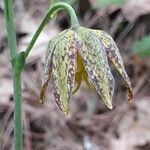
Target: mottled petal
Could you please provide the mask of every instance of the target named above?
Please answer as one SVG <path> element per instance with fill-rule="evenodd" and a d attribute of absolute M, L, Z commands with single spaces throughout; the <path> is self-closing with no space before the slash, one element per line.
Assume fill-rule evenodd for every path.
<path fill-rule="evenodd" d="M 52 69 L 52 56 L 55 49 L 56 43 L 60 41 L 62 37 L 67 31 L 68 30 L 66 30 L 62 32 L 55 37 L 51 39 L 49 43 L 48 42 L 48 46 L 44 57 L 44 72 L 42 82 L 42 87 L 40 93 L 40 98 L 39 102 L 42 103 L 44 102 L 46 90 L 47 90 L 48 84 L 49 83 Z"/>
<path fill-rule="evenodd" d="M 49 61 L 51 58 L 53 52 L 53 48 L 56 44 L 57 42 L 61 42 L 63 38 L 64 34 L 69 30 L 64 30 L 64 31 L 60 33 L 54 37 L 49 41 L 48 45 L 44 58 L 44 65 L 46 65 L 50 62 Z M 43 67 L 46 69 L 46 66 Z"/>
<path fill-rule="evenodd" d="M 75 59 L 76 55 L 75 38 L 75 34 L 72 30 L 68 30 L 68 31 L 64 36 L 61 42 L 59 42 L 56 46 L 55 50 L 53 54 L 53 59 L 52 72 L 52 76 L 54 80 L 54 94 L 55 100 L 58 105 L 58 106 L 66 115 L 68 112 L 68 103 L 72 90 L 74 84 L 75 70 Z"/>
<path fill-rule="evenodd" d="M 123 61 L 118 48 L 117 47 L 117 46 L 114 41 L 109 34 L 108 34 L 104 31 L 95 30 L 91 30 L 98 35 L 101 42 L 103 46 L 103 48 L 104 46 L 107 52 L 107 54 L 109 58 L 112 62 L 116 68 L 123 78 L 126 84 L 127 87 L 128 97 L 129 102 L 132 98 L 133 96 L 133 91 L 131 85 L 130 80 L 128 76 L 124 67 Z"/>
<path fill-rule="evenodd" d="M 98 38 L 90 32 L 86 28 L 80 27 L 78 31 L 78 35 L 80 36 L 81 40 L 78 41 L 78 48 L 82 58 L 83 58 L 84 65 L 87 72 L 88 76 L 98 92 L 101 96 L 104 102 L 107 106 L 108 108 L 112 109 L 112 97 L 114 90 L 114 80 L 109 68 L 107 57 L 107 55 L 105 51 L 101 45 Z"/>

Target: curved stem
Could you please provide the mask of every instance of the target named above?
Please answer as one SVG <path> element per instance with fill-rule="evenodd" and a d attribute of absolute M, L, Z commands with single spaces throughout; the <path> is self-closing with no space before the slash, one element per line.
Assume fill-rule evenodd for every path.
<path fill-rule="evenodd" d="M 58 9 L 58 10 L 62 9 L 66 9 L 68 12 L 70 16 L 71 22 L 71 26 L 74 27 L 79 25 L 79 23 L 76 15 L 74 10 L 70 5 L 66 3 L 60 2 L 61 3 L 57 3 L 52 6 L 44 18 L 36 32 L 33 37 L 26 50 L 25 49 L 26 54 L 26 58 L 33 47 L 38 37 L 48 21 L 49 21 L 53 13 Z"/>

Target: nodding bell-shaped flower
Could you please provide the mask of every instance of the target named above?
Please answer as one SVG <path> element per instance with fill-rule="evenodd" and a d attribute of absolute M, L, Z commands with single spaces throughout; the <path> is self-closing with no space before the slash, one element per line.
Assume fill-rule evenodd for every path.
<path fill-rule="evenodd" d="M 85 28 L 81 26 L 76 26 L 78 27 L 68 29 L 57 35 L 57 36 L 50 40 L 47 51 L 46 51 L 44 67 L 45 69 L 43 83 L 40 96 L 40 102 L 43 103 L 45 97 L 45 93 L 51 78 L 53 79 L 53 91 L 55 100 L 59 108 L 66 114 L 68 113 L 69 102 L 70 96 L 76 92 L 79 88 L 83 79 L 87 84 L 89 86 L 95 87 L 95 88 L 108 108 L 112 109 L 113 108 L 112 104 L 112 100 L 115 86 L 115 82 L 108 64 L 108 58 L 112 62 L 122 77 L 126 84 L 127 89 L 129 102 L 132 98 L 133 94 L 130 81 L 128 76 L 125 70 L 121 56 L 119 51 L 113 39 L 105 32 L 100 30 L 96 30 Z"/>

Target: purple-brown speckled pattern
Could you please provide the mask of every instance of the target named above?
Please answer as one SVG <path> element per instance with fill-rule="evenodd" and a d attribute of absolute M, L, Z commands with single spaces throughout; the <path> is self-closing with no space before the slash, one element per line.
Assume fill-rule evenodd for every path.
<path fill-rule="evenodd" d="M 79 48 L 79 52 L 81 55 L 83 59 L 84 65 L 88 75 L 96 89 L 101 96 L 104 102 L 107 106 L 107 107 L 112 108 L 112 98 L 114 90 L 115 85 L 114 80 L 109 67 L 106 53 L 100 46 L 100 44 L 99 39 L 86 29 L 87 28 L 80 27 L 78 30 L 78 35 L 79 35 L 81 40 L 78 42 Z"/>
<path fill-rule="evenodd" d="M 91 32 L 95 33 L 98 37 L 101 42 L 101 43 L 105 49 L 105 50 L 107 53 L 108 58 L 110 59 L 118 71 L 120 73 L 126 84 L 128 95 L 128 100 L 130 101 L 132 99 L 133 95 L 133 91 L 131 85 L 130 80 L 128 76 L 124 67 L 123 61 L 118 48 L 117 47 L 116 43 L 114 41 L 110 35 L 104 31 L 98 30 L 91 30 Z"/>
<path fill-rule="evenodd" d="M 40 103 L 44 103 L 45 93 L 49 82 L 52 76 L 53 80 L 53 91 L 55 100 L 59 108 L 67 115 L 69 108 L 69 102 L 70 96 L 78 90 L 80 86 L 82 80 L 86 80 L 85 81 L 89 87 L 94 86 L 97 91 L 108 108 L 113 109 L 112 102 L 115 85 L 114 79 L 110 70 L 108 62 L 108 58 L 111 60 L 123 78 L 126 83 L 127 88 L 130 101 L 132 97 L 132 89 L 130 81 L 128 76 L 125 70 L 121 56 L 119 51 L 115 43 L 111 37 L 107 33 L 103 31 L 94 30 L 78 26 L 79 27 L 69 29 L 62 32 L 52 39 L 50 40 L 47 51 L 46 51 L 44 67 L 45 71 L 44 72 L 43 83 L 40 95 Z M 75 81 L 78 84 L 75 87 Z"/>
<path fill-rule="evenodd" d="M 70 97 L 72 93 L 72 89 L 74 85 L 75 71 L 75 60 L 77 50 L 75 46 L 75 32 L 71 30 L 68 30 L 68 31 L 63 37 L 62 41 L 57 44 L 54 52 L 53 55 L 52 62 L 53 60 L 52 69 L 52 74 L 54 85 L 54 94 L 55 100 L 59 107 L 63 112 L 67 114 L 68 112 L 68 102 Z"/>

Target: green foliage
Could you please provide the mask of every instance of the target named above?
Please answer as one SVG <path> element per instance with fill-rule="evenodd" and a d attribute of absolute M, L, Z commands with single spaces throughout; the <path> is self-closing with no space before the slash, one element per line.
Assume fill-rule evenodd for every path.
<path fill-rule="evenodd" d="M 113 4 L 116 5 L 121 5 L 126 1 L 124 0 L 94 0 L 96 1 L 92 1 L 93 5 L 94 8 L 105 7 L 106 7 Z"/>
<path fill-rule="evenodd" d="M 134 52 L 141 56 L 142 57 L 150 56 L 150 35 L 146 36 L 145 36 L 140 40 L 138 40 L 133 43 L 132 48 L 133 52 Z"/>

